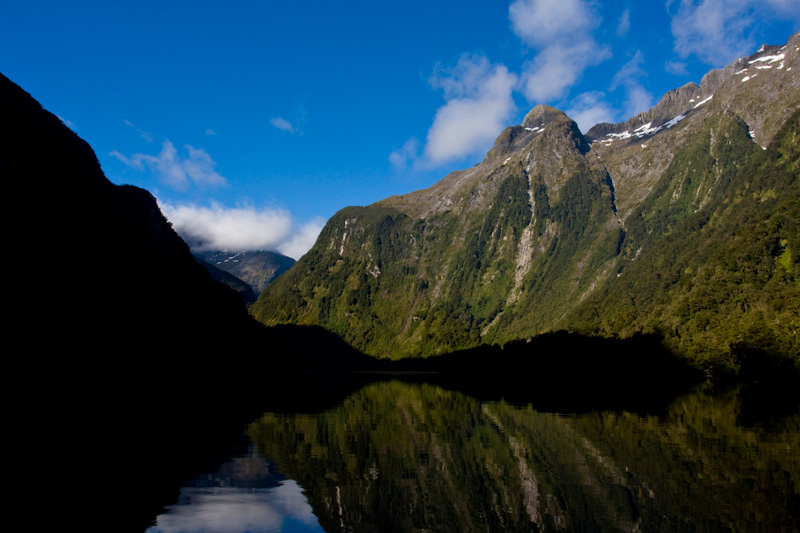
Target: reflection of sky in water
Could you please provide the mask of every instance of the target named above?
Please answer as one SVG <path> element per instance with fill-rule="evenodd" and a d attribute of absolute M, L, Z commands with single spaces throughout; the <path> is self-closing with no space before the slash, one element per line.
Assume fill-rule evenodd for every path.
<path fill-rule="evenodd" d="M 157 524 L 148 529 L 146 533 L 193 532 L 215 532 L 224 533 L 323 532 L 300 486 L 294 480 L 283 480 L 278 487 L 261 488 L 207 487 L 209 488 L 186 487 L 181 489 L 178 503 L 169 507 L 167 512 L 157 517 Z"/>

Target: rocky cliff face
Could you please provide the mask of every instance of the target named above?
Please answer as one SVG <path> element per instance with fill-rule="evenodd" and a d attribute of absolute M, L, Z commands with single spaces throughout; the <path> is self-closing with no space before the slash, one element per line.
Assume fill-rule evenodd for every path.
<path fill-rule="evenodd" d="M 748 125 L 748 134 L 757 145 L 767 147 L 786 120 L 800 105 L 800 75 L 797 71 L 799 60 L 800 34 L 796 34 L 783 46 L 763 46 L 755 54 L 738 60 L 722 69 L 711 71 L 703 77 L 700 86 L 692 83 L 667 93 L 655 107 L 620 124 L 598 124 L 587 133 L 586 137 L 615 180 L 621 219 L 625 219 L 632 208 L 648 196 L 675 156 L 711 118 L 726 111 Z"/>
<path fill-rule="evenodd" d="M 505 129 L 481 164 L 449 175 L 428 189 L 385 199 L 370 206 L 344 208 L 329 221 L 312 250 L 287 274 L 268 288 L 251 311 L 266 324 L 286 323 L 319 324 L 342 335 L 351 344 L 375 356 L 396 357 L 439 353 L 480 344 L 527 337 L 554 328 L 581 328 L 613 335 L 664 330 L 658 319 L 626 329 L 602 324 L 604 303 L 595 296 L 613 284 L 635 303 L 640 288 L 619 286 L 627 268 L 652 256 L 666 238 L 691 246 L 693 232 L 685 221 L 719 216 L 740 195 L 795 194 L 797 149 L 790 118 L 800 107 L 800 36 L 794 35 L 785 46 L 763 47 L 755 54 L 705 76 L 700 86 L 690 84 L 665 95 L 656 107 L 621 124 L 600 124 L 583 137 L 573 121 L 559 111 L 543 105 L 532 110 L 520 125 Z M 783 177 L 775 183 L 757 183 L 751 175 L 766 176 L 765 161 Z M 795 287 L 796 261 L 789 258 L 782 286 Z M 635 280 L 657 276 L 664 264 L 653 264 Z M 793 229 L 780 229 L 777 242 L 790 242 Z M 705 245 L 713 248 L 725 239 L 719 234 Z M 576 310 L 592 308 L 592 314 L 576 315 Z"/>

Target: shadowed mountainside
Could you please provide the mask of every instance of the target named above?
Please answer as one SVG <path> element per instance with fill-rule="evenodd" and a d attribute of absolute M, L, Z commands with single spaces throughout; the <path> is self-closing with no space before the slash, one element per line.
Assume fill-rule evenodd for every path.
<path fill-rule="evenodd" d="M 272 388 L 286 372 L 304 369 L 308 361 L 291 336 L 269 331 L 249 316 L 238 294 L 211 279 L 161 213 L 151 193 L 133 186 L 116 186 L 106 179 L 90 146 L 13 82 L 0 75 L 0 168 L 10 209 L 5 211 L 11 249 L 26 262 L 7 274 L 9 318 L 5 376 L 14 382 L 13 436 L 21 438 L 15 451 L 27 471 L 19 476 L 34 485 L 57 474 L 69 484 L 49 499 L 50 517 L 61 524 L 90 521 L 118 531 L 142 531 L 164 504 L 174 499 L 179 483 L 214 451 L 230 446 L 228 430 L 239 431 L 242 424 L 258 413 L 249 410 L 264 393 L 258 387 Z M 316 336 L 334 360 L 343 350 L 355 360 L 360 356 L 350 348 L 335 348 L 331 335 L 323 332 Z M 192 435 L 203 441 L 187 449 L 186 441 Z"/>

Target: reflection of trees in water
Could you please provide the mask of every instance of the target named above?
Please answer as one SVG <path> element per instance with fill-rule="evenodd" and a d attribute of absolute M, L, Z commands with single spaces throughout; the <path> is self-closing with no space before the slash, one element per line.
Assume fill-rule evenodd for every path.
<path fill-rule="evenodd" d="M 629 413 L 597 413 L 563 416 L 498 402 L 480 403 L 473 398 L 430 385 L 412 385 L 396 381 L 372 384 L 347 398 L 338 408 L 321 414 L 290 415 L 267 413 L 250 426 L 250 435 L 263 455 L 275 461 L 277 468 L 303 485 L 322 526 L 328 531 L 531 531 L 604 531 L 785 530 L 799 527 L 798 489 L 800 481 L 797 447 L 800 425 L 797 416 L 788 419 L 780 431 L 738 427 L 735 422 L 738 402 L 735 394 L 714 398 L 698 393 L 687 395 L 672 405 L 664 417 L 643 417 Z"/>

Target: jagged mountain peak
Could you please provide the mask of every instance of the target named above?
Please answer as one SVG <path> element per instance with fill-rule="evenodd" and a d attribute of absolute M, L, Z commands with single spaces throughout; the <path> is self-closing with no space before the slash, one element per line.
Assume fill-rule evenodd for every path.
<path fill-rule="evenodd" d="M 415 217 L 424 217 L 448 211 L 469 212 L 479 212 L 488 205 L 499 187 L 511 174 L 522 172 L 522 167 L 529 171 L 559 163 L 560 170 L 544 178 L 547 185 L 556 196 L 562 183 L 590 150 L 590 146 L 580 131 L 576 123 L 562 111 L 547 105 L 538 105 L 527 114 L 522 124 L 506 128 L 497 138 L 494 145 L 482 162 L 468 169 L 452 172 L 429 188 L 391 197 L 380 201 L 376 205 L 393 208 Z"/>
<path fill-rule="evenodd" d="M 699 96 L 702 91 L 700 87 L 692 81 L 679 88 L 671 90 L 664 95 L 656 106 L 621 123 L 600 123 L 592 127 L 585 136 L 590 143 L 600 140 L 626 139 L 632 136 L 638 138 L 647 135 L 647 131 L 662 127 L 671 121 L 683 116 L 691 109 L 695 102 L 702 100 Z M 625 135 L 626 131 L 630 135 Z"/>
<path fill-rule="evenodd" d="M 541 137 L 548 138 L 557 143 L 561 140 L 566 140 L 569 145 L 577 147 L 583 153 L 587 152 L 589 148 L 576 123 L 562 111 L 547 105 L 538 105 L 527 114 L 521 125 L 513 126 L 505 129 L 497 138 L 493 147 L 487 155 L 486 161 L 492 162 L 501 157 L 505 159 L 510 155 L 520 151 L 536 139 Z"/>
<path fill-rule="evenodd" d="M 528 112 L 523 120 L 522 126 L 526 128 L 537 129 L 542 129 L 547 125 L 554 122 L 566 120 L 571 120 L 564 112 L 548 105 L 541 104 L 536 106 Z"/>
<path fill-rule="evenodd" d="M 751 55 L 740 58 L 721 69 L 712 70 L 703 76 L 700 85 L 690 82 L 680 88 L 667 92 L 656 106 L 623 122 L 615 124 L 601 123 L 596 125 L 587 132 L 586 137 L 590 143 L 599 142 L 617 147 L 640 142 L 675 126 L 682 120 L 695 114 L 702 114 L 709 106 L 722 106 L 740 116 L 751 128 L 754 140 L 765 147 L 780 127 L 788 112 L 795 108 L 800 98 L 800 76 L 796 73 L 800 65 L 800 32 L 790 37 L 785 45 L 763 45 Z M 775 109 L 778 92 L 784 102 L 783 109 Z"/>

